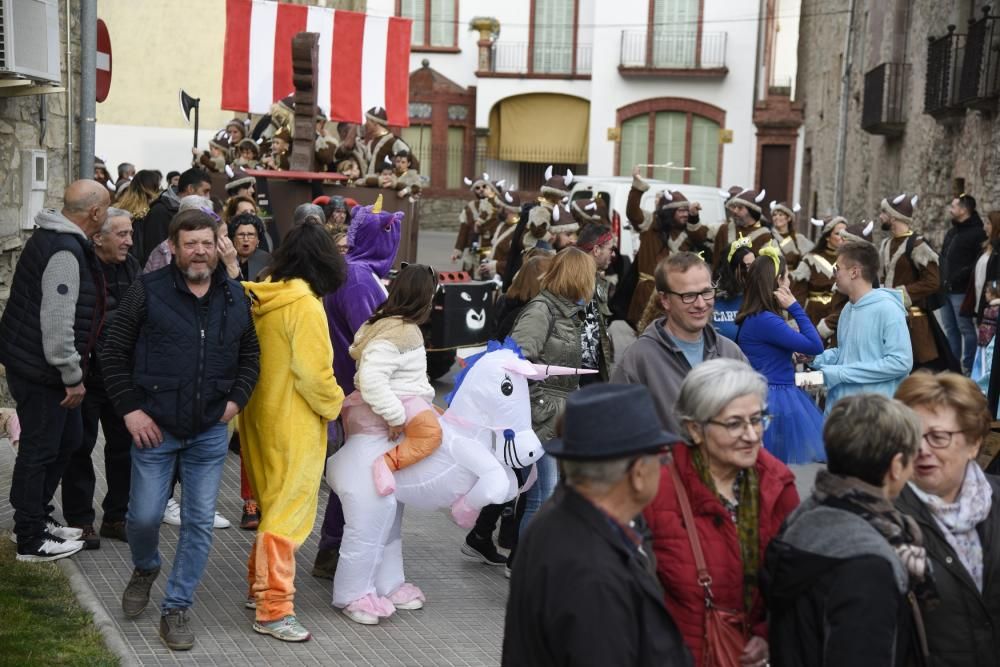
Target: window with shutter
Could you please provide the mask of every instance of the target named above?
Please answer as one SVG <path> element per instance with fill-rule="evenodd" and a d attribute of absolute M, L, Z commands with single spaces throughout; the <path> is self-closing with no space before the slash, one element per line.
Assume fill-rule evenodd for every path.
<path fill-rule="evenodd" d="M 430 45 L 437 47 L 455 47 L 455 40 L 456 2 L 452 0 L 430 0 L 430 7 L 431 22 L 430 27 Z"/>
<path fill-rule="evenodd" d="M 563 74 L 572 72 L 574 56 L 573 49 L 573 35 L 575 12 L 575 0 L 535 0 L 533 22 L 533 71 L 539 73 Z"/>
<path fill-rule="evenodd" d="M 652 35 L 652 66 L 658 68 L 693 68 L 697 62 L 695 57 L 699 24 L 699 0 L 654 0 Z"/>
<path fill-rule="evenodd" d="M 432 154 L 431 125 L 412 125 L 401 129 L 401 137 L 410 147 L 412 152 L 420 162 L 420 173 L 425 176 L 430 177 L 432 173 Z"/>
<path fill-rule="evenodd" d="M 446 187 L 450 189 L 461 189 L 463 185 L 464 145 L 465 133 L 465 129 L 461 127 L 448 127 L 447 152 L 447 166 Z"/>
<path fill-rule="evenodd" d="M 642 164 L 647 162 L 649 132 L 649 117 L 647 113 L 624 121 L 621 126 L 620 159 L 619 173 L 623 175 L 631 174 L 633 167 L 637 164 Z"/>
<path fill-rule="evenodd" d="M 690 166 L 696 169 L 689 176 L 689 183 L 699 185 L 714 186 L 718 183 L 719 151 L 719 137 L 720 125 L 706 118 L 696 115 L 692 117 L 691 140 L 691 157 Z"/>
<path fill-rule="evenodd" d="M 653 163 L 660 164 L 673 163 L 676 167 L 684 166 L 685 160 L 685 137 L 687 121 L 687 114 L 680 112 L 660 112 L 655 114 Z M 680 172 L 673 170 L 660 168 L 653 171 L 653 178 L 660 179 L 670 182 L 677 180 L 677 176 Z"/>
<path fill-rule="evenodd" d="M 415 47 L 438 47 L 451 48 L 456 47 L 457 0 L 398 0 L 398 15 L 404 17 L 413 19 L 411 45 Z"/>

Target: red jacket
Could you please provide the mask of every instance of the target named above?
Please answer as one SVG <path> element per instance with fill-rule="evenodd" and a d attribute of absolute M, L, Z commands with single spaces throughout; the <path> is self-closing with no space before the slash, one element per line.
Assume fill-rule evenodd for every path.
<path fill-rule="evenodd" d="M 650 528 L 657 565 L 657 573 L 665 592 L 665 602 L 695 659 L 695 665 L 700 665 L 704 632 L 704 593 L 697 581 L 696 567 L 670 472 L 665 466 L 661 471 L 659 493 L 643 513 Z M 693 465 L 689 447 L 678 445 L 673 448 L 673 460 L 688 495 L 707 566 L 713 581 L 712 590 L 717 607 L 743 610 L 743 568 L 736 527 L 721 502 L 700 479 Z M 761 566 L 767 545 L 778 532 L 785 518 L 800 503 L 793 475 L 785 465 L 762 448 L 756 463 L 760 492 L 760 542 Z M 758 589 L 749 618 L 753 634 L 767 638 L 764 604 Z"/>

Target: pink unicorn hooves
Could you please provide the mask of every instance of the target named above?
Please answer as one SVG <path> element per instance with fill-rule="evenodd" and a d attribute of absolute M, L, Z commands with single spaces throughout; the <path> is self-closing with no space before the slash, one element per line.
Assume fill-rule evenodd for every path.
<path fill-rule="evenodd" d="M 379 456 L 375 461 L 373 465 L 373 475 L 375 487 L 378 495 L 384 497 L 394 492 L 396 487 L 394 477 L 385 461 L 384 456 Z"/>
<path fill-rule="evenodd" d="M 475 524 L 481 509 L 471 507 L 466 501 L 464 495 L 454 502 L 451 508 L 451 512 L 453 519 L 458 526 L 464 529 L 471 529 Z"/>
<path fill-rule="evenodd" d="M 394 605 L 388 599 L 377 596 L 372 592 L 349 604 L 343 609 L 343 613 L 354 622 L 366 625 L 375 625 L 379 623 L 379 619 L 391 616 L 395 609 Z"/>
<path fill-rule="evenodd" d="M 415 610 L 422 609 L 426 599 L 422 591 L 416 586 L 408 582 L 401 585 L 397 590 L 390 594 L 389 599 L 393 604 L 396 609 L 405 610 Z"/>

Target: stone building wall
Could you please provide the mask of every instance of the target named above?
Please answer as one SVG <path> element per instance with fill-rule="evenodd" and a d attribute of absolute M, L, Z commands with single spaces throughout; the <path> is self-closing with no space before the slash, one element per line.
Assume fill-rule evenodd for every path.
<path fill-rule="evenodd" d="M 79 4 L 71 4 L 70 22 L 72 70 L 67 76 L 66 65 L 66 44 L 62 41 L 59 48 L 62 70 L 62 87 L 66 86 L 71 76 L 74 100 L 70 111 L 65 92 L 42 95 L 0 96 L 0 311 L 5 306 L 9 296 L 14 269 L 24 243 L 30 235 L 30 231 L 21 230 L 20 220 L 23 203 L 21 150 L 42 149 L 47 152 L 48 168 L 45 206 L 58 208 L 66 185 L 67 160 L 76 174 L 78 159 L 77 147 L 67 148 L 67 114 L 72 113 L 74 145 L 78 140 L 78 102 L 80 86 L 80 51 Z M 65 41 L 66 0 L 59 0 L 60 38 Z M 11 404 L 5 381 L 0 381 L 0 404 Z M 43 133 L 42 112 L 43 104 L 45 119 Z"/>
<path fill-rule="evenodd" d="M 423 196 L 420 202 L 420 228 L 430 230 L 457 230 L 459 226 L 459 215 L 469 198 Z"/>
<path fill-rule="evenodd" d="M 964 179 L 964 190 L 977 198 L 981 214 L 1000 206 L 1000 179 L 995 178 L 1000 166 L 1000 126 L 996 112 L 969 110 L 945 123 L 923 113 L 926 76 L 928 37 L 940 37 L 952 23 L 964 32 L 971 4 L 960 0 L 857 0 L 853 25 L 852 63 L 848 101 L 847 131 L 843 211 L 833 211 L 837 141 L 840 117 L 841 75 L 850 0 L 802 0 L 797 91 L 805 107 L 802 188 L 799 197 L 805 209 L 818 218 L 840 212 L 853 221 L 877 216 L 879 203 L 884 196 L 905 192 L 921 196 L 915 215 L 915 228 L 926 234 L 938 248 L 949 223 L 947 206 L 956 193 L 956 179 Z M 900 138 L 870 134 L 861 129 L 865 73 L 885 62 L 904 62 L 909 66 L 903 85 L 905 129 Z"/>

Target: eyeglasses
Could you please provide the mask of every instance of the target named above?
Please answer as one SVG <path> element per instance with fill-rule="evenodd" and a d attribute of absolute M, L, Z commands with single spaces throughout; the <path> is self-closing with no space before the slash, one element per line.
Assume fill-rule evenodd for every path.
<path fill-rule="evenodd" d="M 712 287 L 699 292 L 691 292 L 681 293 L 667 289 L 662 293 L 678 296 L 684 304 L 691 304 L 695 302 L 699 296 L 706 302 L 714 302 L 716 295 L 716 289 Z"/>
<path fill-rule="evenodd" d="M 713 420 L 709 420 L 705 423 L 716 425 L 724 428 L 731 437 L 736 438 L 740 437 L 749 426 L 754 432 L 761 433 L 767 430 L 772 420 L 772 415 L 763 412 L 762 414 L 753 416 L 747 419 L 740 418 L 736 418 L 723 422 Z"/>
<path fill-rule="evenodd" d="M 950 431 L 938 430 L 932 430 L 923 434 L 924 441 L 933 449 L 944 449 L 950 447 L 954 435 L 964 432 L 961 430 Z"/>

